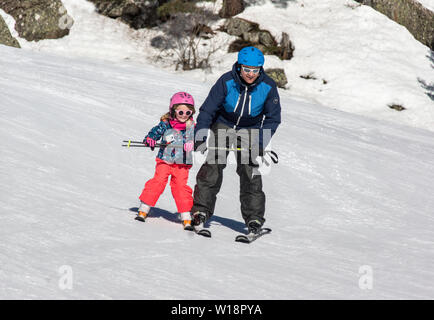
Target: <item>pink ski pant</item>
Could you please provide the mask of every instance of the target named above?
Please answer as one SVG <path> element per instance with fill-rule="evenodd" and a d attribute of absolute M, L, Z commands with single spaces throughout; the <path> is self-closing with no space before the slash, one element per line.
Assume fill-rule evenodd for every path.
<path fill-rule="evenodd" d="M 187 184 L 190 166 L 179 164 L 169 164 L 158 158 L 156 160 L 156 167 L 154 177 L 147 181 L 143 190 L 139 198 L 141 201 L 152 207 L 156 204 L 159 198 L 164 191 L 165 188 L 168 181 L 169 176 L 171 176 L 170 183 L 172 194 L 176 204 L 178 212 L 182 213 L 190 211 L 193 204 L 192 189 Z"/>

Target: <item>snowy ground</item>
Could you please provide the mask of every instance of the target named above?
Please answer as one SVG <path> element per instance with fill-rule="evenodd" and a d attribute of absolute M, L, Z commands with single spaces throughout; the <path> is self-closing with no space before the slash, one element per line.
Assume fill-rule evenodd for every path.
<path fill-rule="evenodd" d="M 350 114 L 294 99 L 286 92 L 282 92 L 283 121 L 273 141 L 273 148 L 280 154 L 280 162 L 264 179 L 267 225 L 274 229 L 272 234 L 251 245 L 235 243 L 234 236 L 243 230 L 238 200 L 238 182 L 234 166 L 228 166 L 217 204 L 216 216 L 212 222 L 213 238 L 207 239 L 182 230 L 173 213 L 176 209 L 168 187 L 147 222 L 142 224 L 134 220 L 137 199 L 145 182 L 153 175 L 155 153 L 141 149 L 126 150 L 119 145 L 124 138 L 141 138 L 166 110 L 170 95 L 176 90 L 190 90 L 200 104 L 204 100 L 212 83 L 205 84 L 186 75 L 176 75 L 152 67 L 121 63 L 111 66 L 93 59 L 65 59 L 57 56 L 0 46 L 0 219 L 0 299 L 313 299 L 434 299 L 434 225 L 432 192 L 434 177 L 434 133 L 427 131 Z M 192 168 L 189 184 L 193 186 L 198 164 Z"/>
<path fill-rule="evenodd" d="M 284 68 L 288 79 L 287 91 L 293 96 L 336 109 L 370 117 L 434 131 L 433 55 L 428 48 L 419 42 L 403 27 L 368 6 L 361 6 L 353 0 L 300 0 L 294 1 L 246 0 L 247 5 L 255 3 L 238 16 L 259 23 L 261 28 L 269 30 L 279 40 L 283 31 L 288 33 L 296 48 L 293 60 L 282 61 L 273 56 L 267 56 L 265 67 L 275 67 Z M 69 36 L 62 39 L 31 42 L 19 39 L 21 46 L 26 49 L 60 54 L 71 57 L 89 57 L 110 61 L 115 64 L 127 61 L 164 68 L 173 73 L 174 63 L 157 63 L 153 60 L 159 52 L 150 46 L 149 41 L 159 33 L 155 30 L 132 31 L 124 23 L 96 14 L 92 3 L 83 0 L 61 0 L 75 21 Z M 212 72 L 199 70 L 185 72 L 186 76 L 204 82 L 215 81 L 222 73 L 228 71 L 236 58 L 236 54 L 226 54 L 226 46 L 235 38 L 219 32 L 215 42 L 223 47 L 211 58 Z M 0 10 L 12 31 L 14 24 L 13 19 Z M 388 107 L 393 104 L 401 105 L 407 109 L 399 112 Z M 424 6 L 433 7 L 432 0 L 422 0 Z M 312 75 L 317 80 L 305 80 L 300 76 Z M 221 4 L 221 0 L 215 3 L 214 11 L 218 11 Z M 224 20 L 220 20 L 212 27 L 217 28 Z"/>
<path fill-rule="evenodd" d="M 432 11 L 434 11 L 434 0 L 416 0 L 419 2 L 425 7 L 431 10 Z"/>

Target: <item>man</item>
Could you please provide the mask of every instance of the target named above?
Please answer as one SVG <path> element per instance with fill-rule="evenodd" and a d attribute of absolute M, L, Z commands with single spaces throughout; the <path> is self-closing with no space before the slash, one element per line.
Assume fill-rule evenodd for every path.
<path fill-rule="evenodd" d="M 247 150 L 247 162 L 245 151 L 237 152 L 237 173 L 240 178 L 240 191 L 241 213 L 250 233 L 258 233 L 265 221 L 265 195 L 262 189 L 262 176 L 254 173 L 254 168 L 258 166 L 254 155 L 262 155 L 269 141 L 266 141 L 267 133 L 269 138 L 274 134 L 281 121 L 281 109 L 279 96 L 275 82 L 263 71 L 264 56 L 260 50 L 254 47 L 245 47 L 238 54 L 238 58 L 231 71 L 223 74 L 211 89 L 207 98 L 200 109 L 195 130 L 195 151 L 205 152 L 208 128 L 215 138 L 208 144 L 217 146 L 217 148 L 210 148 L 206 161 L 202 166 L 197 174 L 194 195 L 194 203 L 192 209 L 194 225 L 202 227 L 205 222 L 213 215 L 217 196 L 221 186 L 223 177 L 223 171 L 226 166 L 227 149 Z M 222 158 L 221 152 L 214 152 L 215 149 L 224 149 Z"/>

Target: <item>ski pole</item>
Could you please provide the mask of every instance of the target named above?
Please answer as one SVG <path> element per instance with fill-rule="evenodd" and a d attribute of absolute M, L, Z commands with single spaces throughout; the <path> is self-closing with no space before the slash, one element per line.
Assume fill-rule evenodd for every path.
<path fill-rule="evenodd" d="M 124 143 L 127 143 L 122 145 L 124 147 L 148 147 L 150 146 L 144 144 L 144 143 L 139 141 L 123 140 Z M 208 149 L 212 150 L 216 150 L 235 151 L 247 151 L 247 149 L 240 148 L 236 148 L 216 147 L 207 147 Z M 179 148 L 183 148 L 183 146 L 182 145 L 178 145 L 166 144 L 156 143 L 154 147 L 168 147 Z"/>
<path fill-rule="evenodd" d="M 144 142 L 142 141 L 137 141 L 127 140 L 123 140 L 124 143 L 132 144 L 130 143 L 137 144 L 144 144 Z"/>
<path fill-rule="evenodd" d="M 233 148 L 215 147 L 207 147 L 207 149 L 214 150 L 234 151 L 247 151 L 246 149 L 238 148 Z M 146 147 L 150 148 L 151 147 L 142 143 L 140 144 L 133 144 L 127 143 L 129 144 L 123 144 L 122 147 L 132 148 L 133 147 Z M 158 144 L 158 142 L 154 147 L 154 148 L 161 147 L 182 148 L 184 147 L 179 145 L 163 144 Z"/>
<path fill-rule="evenodd" d="M 122 147 L 129 147 L 127 148 L 134 147 L 145 147 L 152 148 L 142 142 L 133 141 L 127 140 L 122 141 L 127 144 L 123 144 Z M 184 146 L 176 145 L 166 144 L 156 143 L 154 147 L 165 147 L 170 146 L 176 148 L 181 148 Z"/>
<path fill-rule="evenodd" d="M 141 141 L 123 140 L 124 143 L 127 143 L 122 145 L 122 147 L 146 147 L 151 148 L 150 146 L 146 145 L 142 142 Z M 247 151 L 247 149 L 243 148 L 239 148 L 215 147 L 210 146 L 206 149 L 212 150 L 233 151 Z M 273 162 L 273 163 L 277 164 L 278 162 L 278 157 L 277 153 L 272 150 L 266 150 L 263 152 L 271 154 L 270 155 L 270 157 Z M 168 147 L 179 148 L 183 148 L 183 146 L 181 145 L 177 145 L 167 144 L 155 143 L 157 144 L 153 147 Z M 253 149 L 249 148 L 248 151 Z"/>

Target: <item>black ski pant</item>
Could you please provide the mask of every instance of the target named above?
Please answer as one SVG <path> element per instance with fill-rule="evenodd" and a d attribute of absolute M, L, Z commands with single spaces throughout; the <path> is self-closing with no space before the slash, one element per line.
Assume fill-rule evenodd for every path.
<path fill-rule="evenodd" d="M 223 172 L 226 166 L 226 162 L 229 151 L 223 150 L 215 151 L 210 148 L 206 161 L 199 170 L 196 177 L 196 185 L 194 189 L 194 203 L 191 212 L 193 213 L 198 211 L 206 213 L 209 219 L 214 213 L 217 196 L 222 184 L 223 178 Z M 250 161 L 246 159 L 245 155 L 241 156 L 241 152 L 237 152 L 237 167 L 236 171 L 240 179 L 240 190 L 239 197 L 241 205 L 241 213 L 245 223 L 257 219 L 263 224 L 265 221 L 264 217 L 265 209 L 265 195 L 262 189 L 262 178 L 260 174 L 253 174 L 255 168 Z M 214 135 L 214 146 L 230 148 L 238 147 L 242 147 L 239 135 L 240 131 L 236 131 L 225 125 L 220 123 L 215 123 L 211 128 Z M 218 143 L 218 137 L 219 131 L 226 134 L 226 138 L 223 145 Z M 250 140 L 251 131 L 244 128 L 243 133 L 247 134 Z M 246 158 L 249 159 L 249 153 Z"/>

